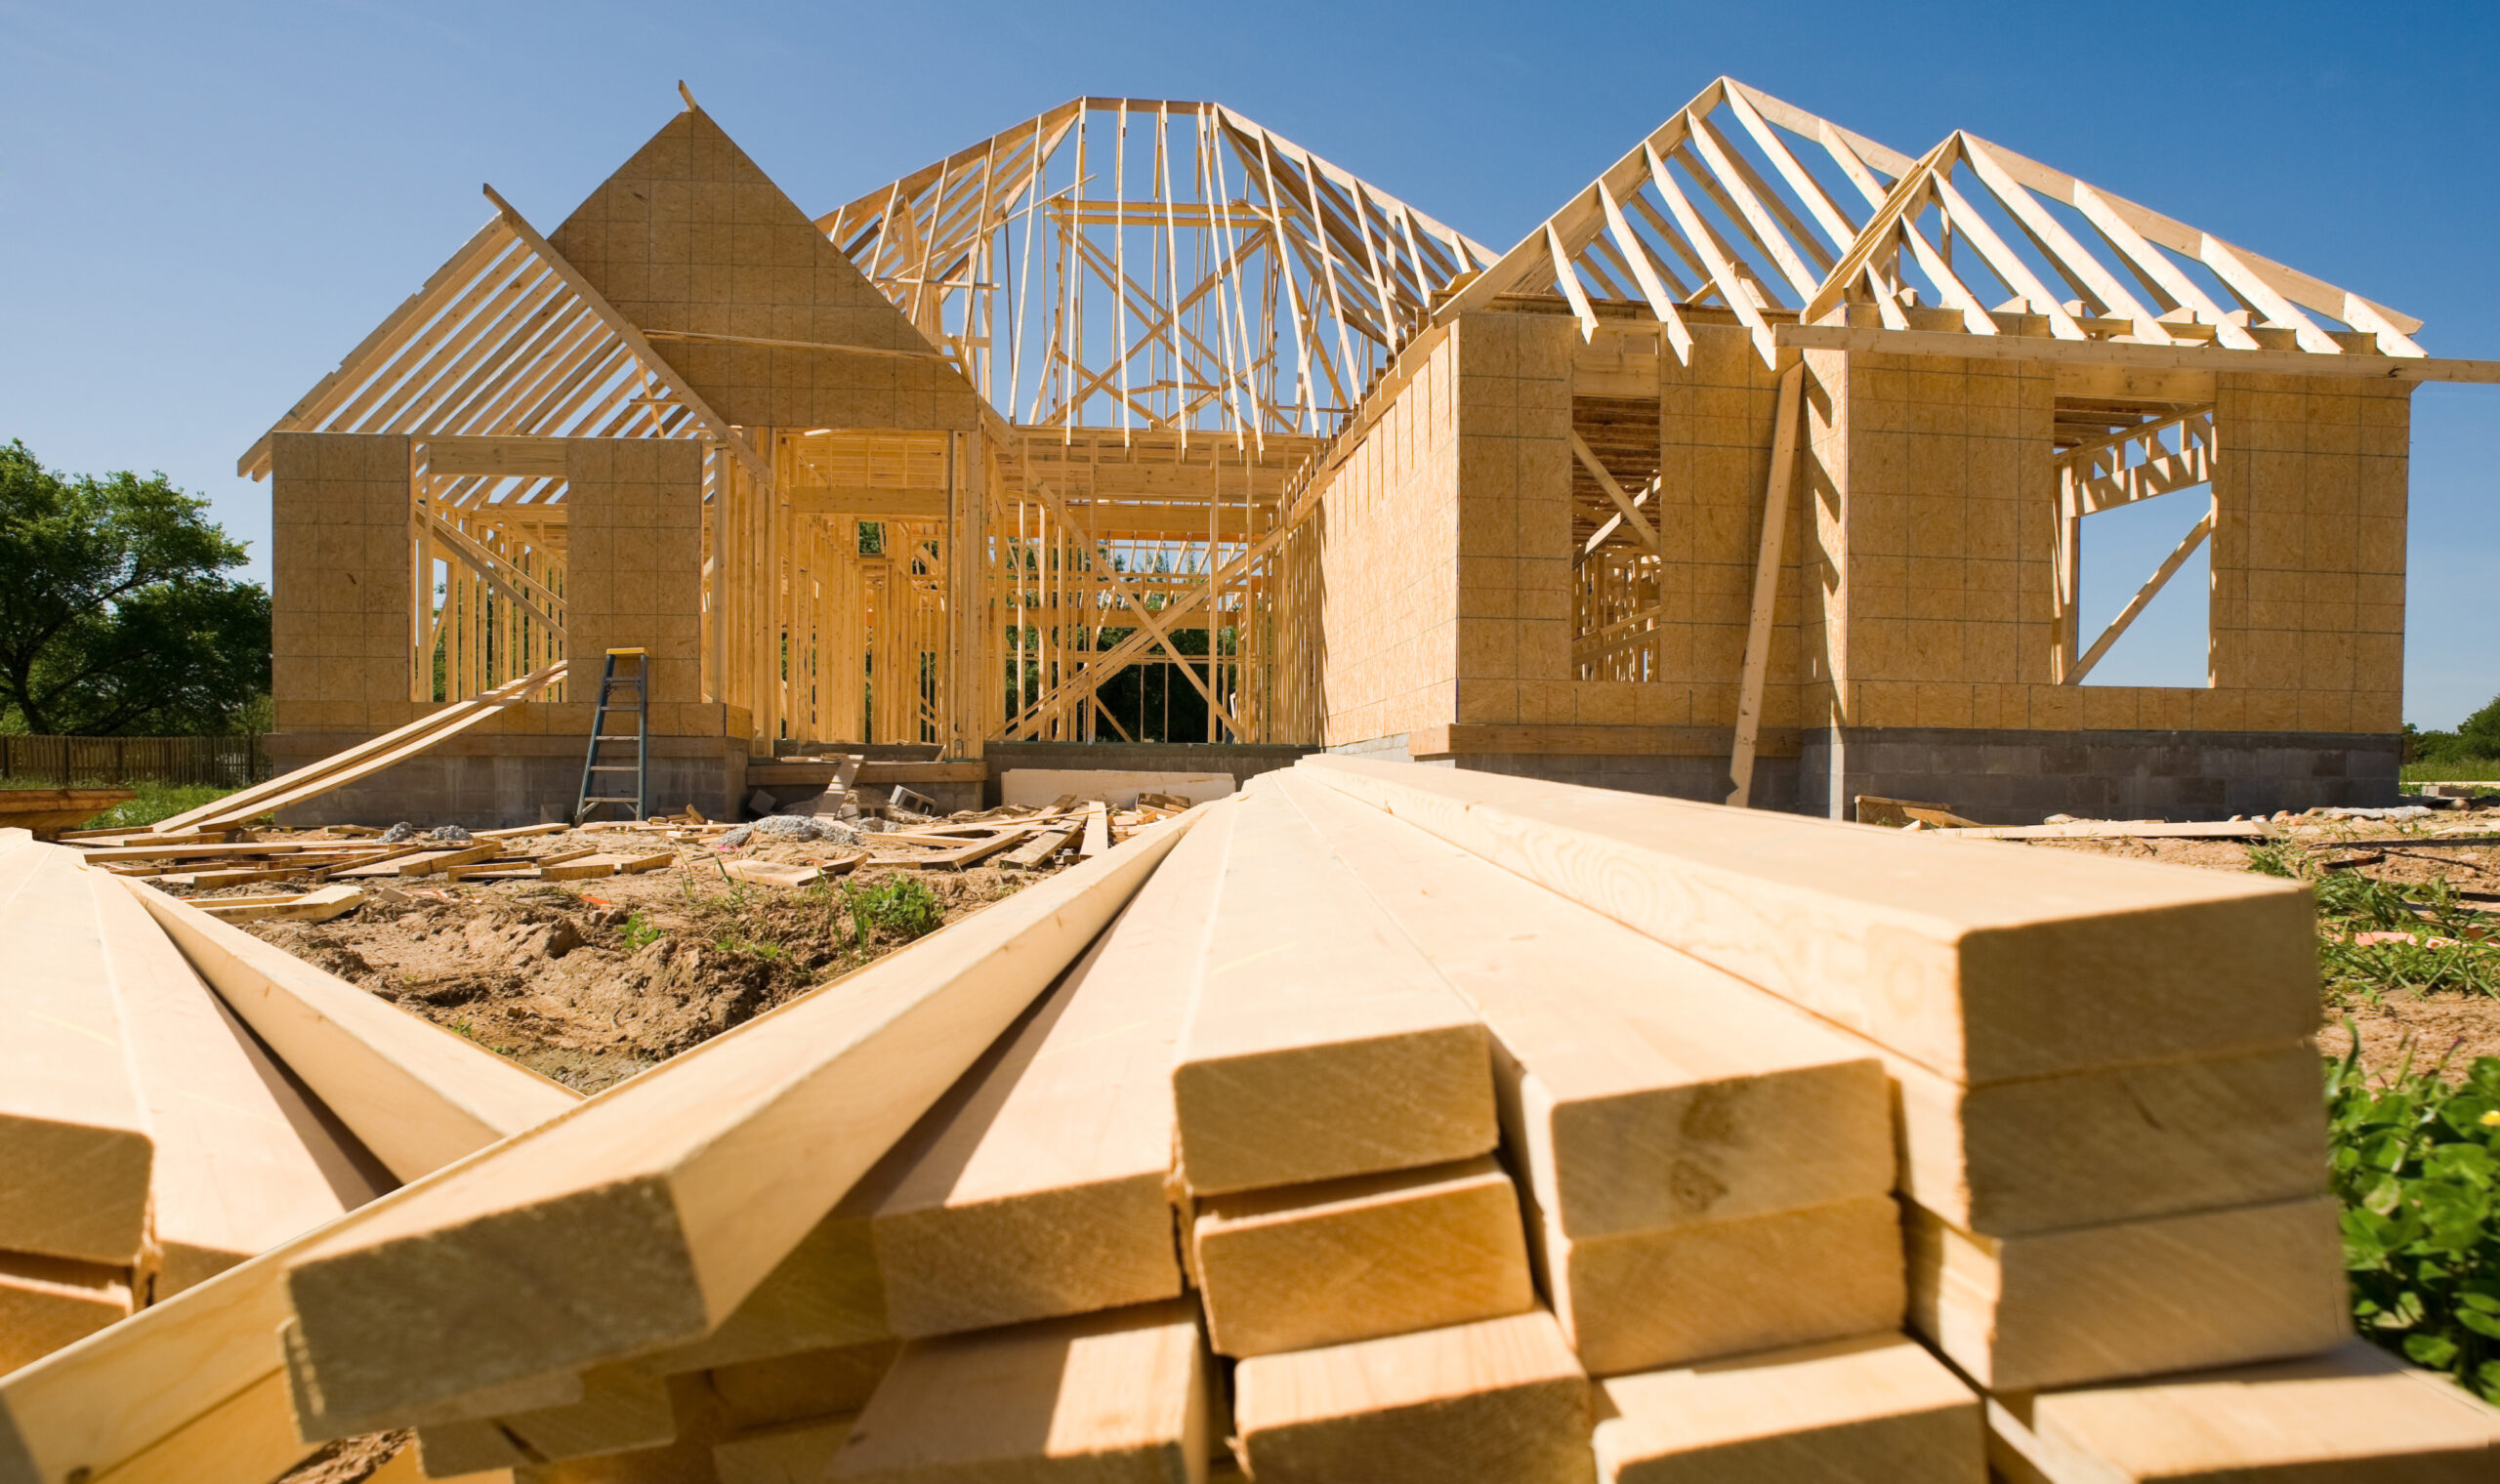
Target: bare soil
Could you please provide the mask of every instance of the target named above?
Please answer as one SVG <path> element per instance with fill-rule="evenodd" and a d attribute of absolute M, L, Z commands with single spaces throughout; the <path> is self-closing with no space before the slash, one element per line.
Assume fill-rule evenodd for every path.
<path fill-rule="evenodd" d="M 900 931 L 871 924 L 862 942 L 850 900 L 894 876 L 910 877 L 936 896 L 945 924 L 962 919 L 1048 873 L 996 867 L 923 872 L 900 865 L 908 850 L 870 859 L 847 876 L 798 889 L 733 881 L 716 863 L 728 856 L 816 863 L 853 853 L 828 845 L 770 845 L 722 853 L 707 844 L 672 843 L 660 832 L 607 830 L 533 838 L 523 843 L 535 851 L 589 846 L 628 853 L 677 849 L 676 865 L 643 874 L 568 882 L 363 881 L 367 900 L 356 912 L 320 924 L 256 923 L 244 929 L 417 1014 L 586 1093 L 603 1090 L 819 984 L 868 964 L 911 940 Z M 310 883 L 267 882 L 195 893 L 201 899 L 311 887 Z"/>

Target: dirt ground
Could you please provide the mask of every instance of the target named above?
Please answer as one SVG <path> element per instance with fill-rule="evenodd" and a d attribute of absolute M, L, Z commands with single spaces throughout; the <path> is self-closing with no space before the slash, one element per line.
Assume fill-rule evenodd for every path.
<path fill-rule="evenodd" d="M 722 853 L 706 843 L 672 843 L 660 832 L 603 830 L 537 837 L 521 843 L 536 851 L 588 847 L 630 853 L 677 850 L 675 865 L 641 874 L 566 882 L 364 882 L 366 904 L 349 915 L 321 924 L 255 923 L 244 929 L 414 1012 L 588 1094 L 611 1086 L 813 986 L 863 966 L 908 942 L 911 934 L 873 923 L 860 942 L 851 900 L 894 877 L 912 878 L 937 897 L 941 925 L 960 920 L 1048 873 L 1000 867 L 920 871 L 873 858 L 846 876 L 799 889 L 734 881 L 716 862 L 729 857 L 817 863 L 854 853 L 826 844 L 759 845 Z M 200 899 L 297 889 L 284 881 L 193 893 Z"/>
<path fill-rule="evenodd" d="M 2425 821 L 2294 820 L 2285 825 L 2286 862 L 2314 869 L 2356 872 L 2371 879 L 2413 886 L 2443 880 L 2461 893 L 2500 896 L 2500 848 L 2438 845 L 2436 831 L 2470 829 L 2474 833 L 2500 834 L 2500 807 L 2445 810 Z M 2347 1019 L 2359 1034 L 2363 1065 L 2375 1074 L 2391 1075 L 2408 1063 L 2418 1068 L 2444 1062 L 2455 1077 L 2478 1055 L 2500 1055 L 2500 1000 L 2479 995 L 2438 994 L 2425 997 L 2384 997 L 2376 1003 L 2354 998 L 2327 1006 L 2320 1050 L 2341 1057 L 2353 1045 Z M 2250 870 L 2250 844 L 2239 841 L 2028 841 L 2025 847 L 2062 849 L 2236 872 Z M 2500 914 L 2493 915 L 2493 935 L 2500 938 Z"/>

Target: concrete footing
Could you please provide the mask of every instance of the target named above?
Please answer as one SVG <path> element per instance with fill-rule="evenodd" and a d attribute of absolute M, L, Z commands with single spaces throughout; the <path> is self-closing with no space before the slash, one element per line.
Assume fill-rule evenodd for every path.
<path fill-rule="evenodd" d="M 280 823 L 293 828 L 341 823 L 385 825 L 403 820 L 423 826 L 452 823 L 472 829 L 567 821 L 579 791 L 585 742 L 578 738 L 492 733 L 461 736 L 367 777 L 276 811 Z M 743 817 L 733 812 L 744 794 L 744 742 L 719 737 L 654 737 L 649 740 L 649 801 L 653 813 L 674 813 L 691 804 L 712 819 Z M 268 752 L 280 774 L 367 740 L 354 735 L 281 733 L 267 738 Z M 622 792 L 632 788 L 631 775 L 613 774 Z M 595 817 L 625 817 L 611 808 Z"/>

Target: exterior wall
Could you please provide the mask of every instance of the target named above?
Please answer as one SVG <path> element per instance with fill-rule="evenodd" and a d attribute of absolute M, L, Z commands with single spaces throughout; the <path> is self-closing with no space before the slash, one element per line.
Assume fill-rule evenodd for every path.
<path fill-rule="evenodd" d="M 1988 728 L 1849 728 L 1838 732 L 1840 772 L 1834 777 L 1834 732 L 1808 732 L 1799 763 L 1799 805 L 1804 812 L 1846 817 L 1856 794 L 1942 803 L 1964 816 L 1991 824 L 2028 824 L 2055 812 L 2101 818 L 2216 819 L 2319 806 L 2381 806 L 2396 804 L 2400 736 L 2373 734 Z"/>
<path fill-rule="evenodd" d="M 2216 425 L 2221 516 L 2214 539 L 2214 691 L 2196 697 L 2192 724 L 2206 729 L 2400 733 L 2410 386 L 2356 378 L 2218 377 Z"/>
<path fill-rule="evenodd" d="M 1399 391 L 1344 462 L 1328 474 L 1319 499 L 1317 570 L 1324 627 L 1319 672 L 1324 740 L 1331 746 L 1451 721 L 1456 703 L 1459 629 L 1460 473 L 1457 371 L 1461 343 L 1472 343 L 1473 319 L 1425 351 L 1411 381 Z"/>
<path fill-rule="evenodd" d="M 702 523 L 701 450 L 690 440 L 580 440 L 567 447 L 568 584 L 566 591 L 567 651 L 573 665 L 563 716 L 580 715 L 580 732 L 586 736 L 606 648 L 646 648 L 650 671 L 650 722 L 653 735 L 695 735 L 700 701 Z"/>
<path fill-rule="evenodd" d="M 412 719 L 409 614 L 413 567 L 409 529 L 409 441 L 405 436 L 279 433 L 271 439 L 272 582 L 272 695 L 276 730 L 376 734 Z"/>
<path fill-rule="evenodd" d="M 1567 317 L 1485 312 L 1465 317 L 1457 327 L 1458 374 L 1457 682 L 1455 715 L 1433 719 L 1481 726 L 1573 719 L 1578 715 L 1570 684 L 1570 386 L 1578 327 Z M 1611 711 L 1591 721 L 1632 721 Z"/>

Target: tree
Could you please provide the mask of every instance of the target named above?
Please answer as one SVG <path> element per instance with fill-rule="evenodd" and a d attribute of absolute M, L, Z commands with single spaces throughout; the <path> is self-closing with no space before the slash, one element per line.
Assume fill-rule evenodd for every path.
<path fill-rule="evenodd" d="M 2421 731 L 2406 723 L 2410 756 L 2418 762 L 2445 762 L 2500 760 L 2500 695 L 2465 719 L 2455 731 L 2435 730 Z"/>
<path fill-rule="evenodd" d="M 20 441 L 0 447 L 0 723 L 35 733 L 192 732 L 222 730 L 269 688 L 271 621 L 267 590 L 223 575 L 246 560 L 246 550 L 206 517 L 207 501 L 176 489 L 163 475 L 69 476 L 47 471 Z"/>

